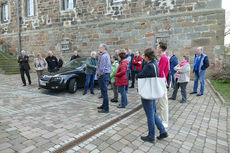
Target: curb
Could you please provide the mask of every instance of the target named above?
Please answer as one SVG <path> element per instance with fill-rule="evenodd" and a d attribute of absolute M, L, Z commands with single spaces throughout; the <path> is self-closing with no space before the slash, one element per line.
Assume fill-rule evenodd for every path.
<path fill-rule="evenodd" d="M 213 91 L 220 100 L 222 105 L 226 106 L 230 106 L 230 102 L 225 102 L 224 98 L 222 97 L 218 91 L 214 88 L 209 79 L 207 79 L 207 81 Z"/>

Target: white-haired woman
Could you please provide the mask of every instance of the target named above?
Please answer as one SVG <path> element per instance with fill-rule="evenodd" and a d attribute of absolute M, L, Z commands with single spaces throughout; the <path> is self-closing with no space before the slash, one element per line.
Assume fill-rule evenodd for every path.
<path fill-rule="evenodd" d="M 40 53 L 38 53 L 37 56 L 37 58 L 35 58 L 34 63 L 35 69 L 37 73 L 38 79 L 38 83 L 39 85 L 40 76 L 42 75 L 43 71 L 47 69 L 48 65 L 45 59 L 43 58 L 42 57 Z"/>
<path fill-rule="evenodd" d="M 90 84 L 90 88 L 91 94 L 94 94 L 94 84 L 96 69 L 97 67 L 96 52 L 91 52 L 91 56 L 87 58 L 86 63 L 86 72 L 85 70 L 86 75 L 86 79 L 84 89 L 83 95 L 87 94 L 87 92 L 89 84 Z"/>

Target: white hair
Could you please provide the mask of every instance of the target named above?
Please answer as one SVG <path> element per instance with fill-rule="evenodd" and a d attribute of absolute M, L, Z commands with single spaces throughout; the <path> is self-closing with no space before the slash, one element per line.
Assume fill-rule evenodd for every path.
<path fill-rule="evenodd" d="M 196 49 L 198 49 L 202 51 L 203 51 L 203 47 L 201 46 Z"/>
<path fill-rule="evenodd" d="M 22 50 L 21 53 L 26 53 L 26 51 L 24 50 Z"/>
<path fill-rule="evenodd" d="M 100 47 L 103 47 L 106 51 L 108 49 L 106 44 L 102 43 L 101 42 Z"/>
<path fill-rule="evenodd" d="M 94 51 L 92 51 L 91 54 L 91 56 L 98 54 Z"/>

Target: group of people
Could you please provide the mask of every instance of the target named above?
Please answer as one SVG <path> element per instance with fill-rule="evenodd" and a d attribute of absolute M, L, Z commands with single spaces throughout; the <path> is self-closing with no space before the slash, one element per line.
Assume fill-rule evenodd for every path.
<path fill-rule="evenodd" d="M 150 48 L 145 50 L 143 55 L 140 57 L 140 51 L 136 51 L 134 56 L 130 49 L 116 50 L 113 56 L 109 56 L 107 45 L 105 44 L 100 44 L 98 48 L 98 52 L 91 52 L 91 56 L 86 59 L 86 80 L 83 95 L 87 94 L 87 91 L 90 84 L 90 93 L 94 95 L 94 84 L 95 76 L 98 80 L 100 90 L 100 94 L 103 99 L 102 105 L 98 107 L 98 113 L 109 113 L 109 109 L 108 86 L 110 81 L 114 95 L 110 102 L 118 102 L 118 91 L 121 96 L 121 103 L 116 107 L 121 108 L 125 108 L 128 104 L 127 96 L 130 74 L 131 73 L 132 82 L 130 88 L 134 88 L 136 78 L 145 78 L 158 77 L 165 78 L 169 88 L 171 79 L 174 90 L 172 95 L 169 99 L 167 96 L 167 89 L 161 98 L 157 100 L 159 105 L 159 118 L 156 112 L 156 99 L 149 100 L 141 98 L 143 108 L 146 114 L 148 127 L 149 132 L 147 136 L 142 136 L 141 139 L 148 142 L 155 142 L 155 124 L 160 132 L 160 135 L 156 138 L 160 140 L 169 136 L 165 129 L 168 127 L 168 99 L 172 100 L 176 100 L 178 89 L 181 88 L 182 99 L 181 103 L 187 102 L 187 96 L 186 89 L 187 85 L 190 80 L 190 67 L 189 56 L 182 56 L 182 60 L 179 64 L 177 57 L 171 53 L 169 58 L 166 53 L 167 48 L 167 44 L 160 42 L 157 47 L 157 52 Z M 204 95 L 205 77 L 205 72 L 209 65 L 208 56 L 203 53 L 203 47 L 198 47 L 194 58 L 193 67 L 193 71 L 195 74 L 194 86 L 192 94 L 196 94 L 200 96 Z M 47 59 L 42 59 L 40 53 L 34 63 L 37 71 L 39 71 L 38 76 L 42 73 L 43 69 L 48 68 L 48 72 L 53 72 L 58 66 L 57 58 L 49 51 Z M 28 61 L 28 56 L 26 56 L 25 51 L 22 51 L 18 61 L 20 64 L 20 71 L 24 85 L 26 85 L 24 75 L 24 71 L 28 78 L 30 85 L 31 83 L 29 73 L 27 70 L 29 66 Z M 197 94 L 198 81 L 199 79 L 201 84 L 200 93 Z M 71 59 L 72 60 L 81 57 L 75 52 Z"/>
<path fill-rule="evenodd" d="M 60 57 L 61 56 L 54 56 L 53 52 L 52 51 L 48 51 L 48 56 L 45 58 L 42 57 L 40 53 L 39 52 L 34 60 L 34 66 L 37 73 L 38 79 L 39 82 L 40 78 L 40 77 L 45 70 L 48 70 L 50 73 L 58 71 L 63 65 L 64 62 L 63 61 Z M 28 79 L 29 85 L 31 85 L 31 80 L 29 71 L 30 69 L 29 61 L 29 57 L 30 56 L 26 55 L 26 51 L 22 50 L 21 53 L 21 54 L 18 58 L 18 62 L 19 64 L 21 77 L 23 84 L 23 86 L 26 86 L 26 81 L 24 75 L 25 73 Z M 73 60 L 77 58 L 82 58 L 78 55 L 78 51 L 74 51 L 74 55 L 72 56 L 70 60 Z"/>

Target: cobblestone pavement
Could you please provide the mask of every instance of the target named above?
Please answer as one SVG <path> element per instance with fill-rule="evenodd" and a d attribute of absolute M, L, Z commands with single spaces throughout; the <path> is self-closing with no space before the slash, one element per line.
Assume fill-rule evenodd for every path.
<path fill-rule="evenodd" d="M 33 153 L 53 151 L 65 144 L 68 143 L 113 119 L 131 110 L 140 104 L 140 99 L 137 93 L 136 89 L 129 90 L 128 97 L 129 106 L 125 109 L 120 109 L 116 108 L 117 104 L 110 103 L 111 105 L 109 114 L 97 114 L 97 108 L 101 103 L 101 99 L 97 98 L 98 94 L 82 96 L 82 90 L 78 90 L 74 95 L 66 92 L 49 92 L 45 90 L 38 90 L 36 83 L 36 75 L 32 73 L 33 82 L 33 86 L 22 87 L 21 81 L 19 75 L 8 76 L 0 75 L 0 153 L 29 152 Z M 158 141 L 154 144 L 148 143 L 143 143 L 140 139 L 140 135 L 147 135 L 147 129 L 146 118 L 143 109 L 108 128 L 71 149 L 67 151 L 68 153 L 77 152 L 103 152 L 107 153 L 118 152 L 136 152 L 134 153 L 143 152 L 220 152 L 218 153 L 230 152 L 230 113 L 229 108 L 221 105 L 209 86 L 207 85 L 205 96 L 199 97 L 187 95 L 189 102 L 185 104 L 181 104 L 177 101 L 169 101 L 169 129 L 168 127 L 169 138 L 162 141 Z M 192 87 L 192 83 L 190 83 L 188 89 Z M 181 98 L 178 92 L 178 101 Z M 110 99 L 112 94 L 109 90 Z M 97 89 L 95 93 L 100 93 Z"/>

